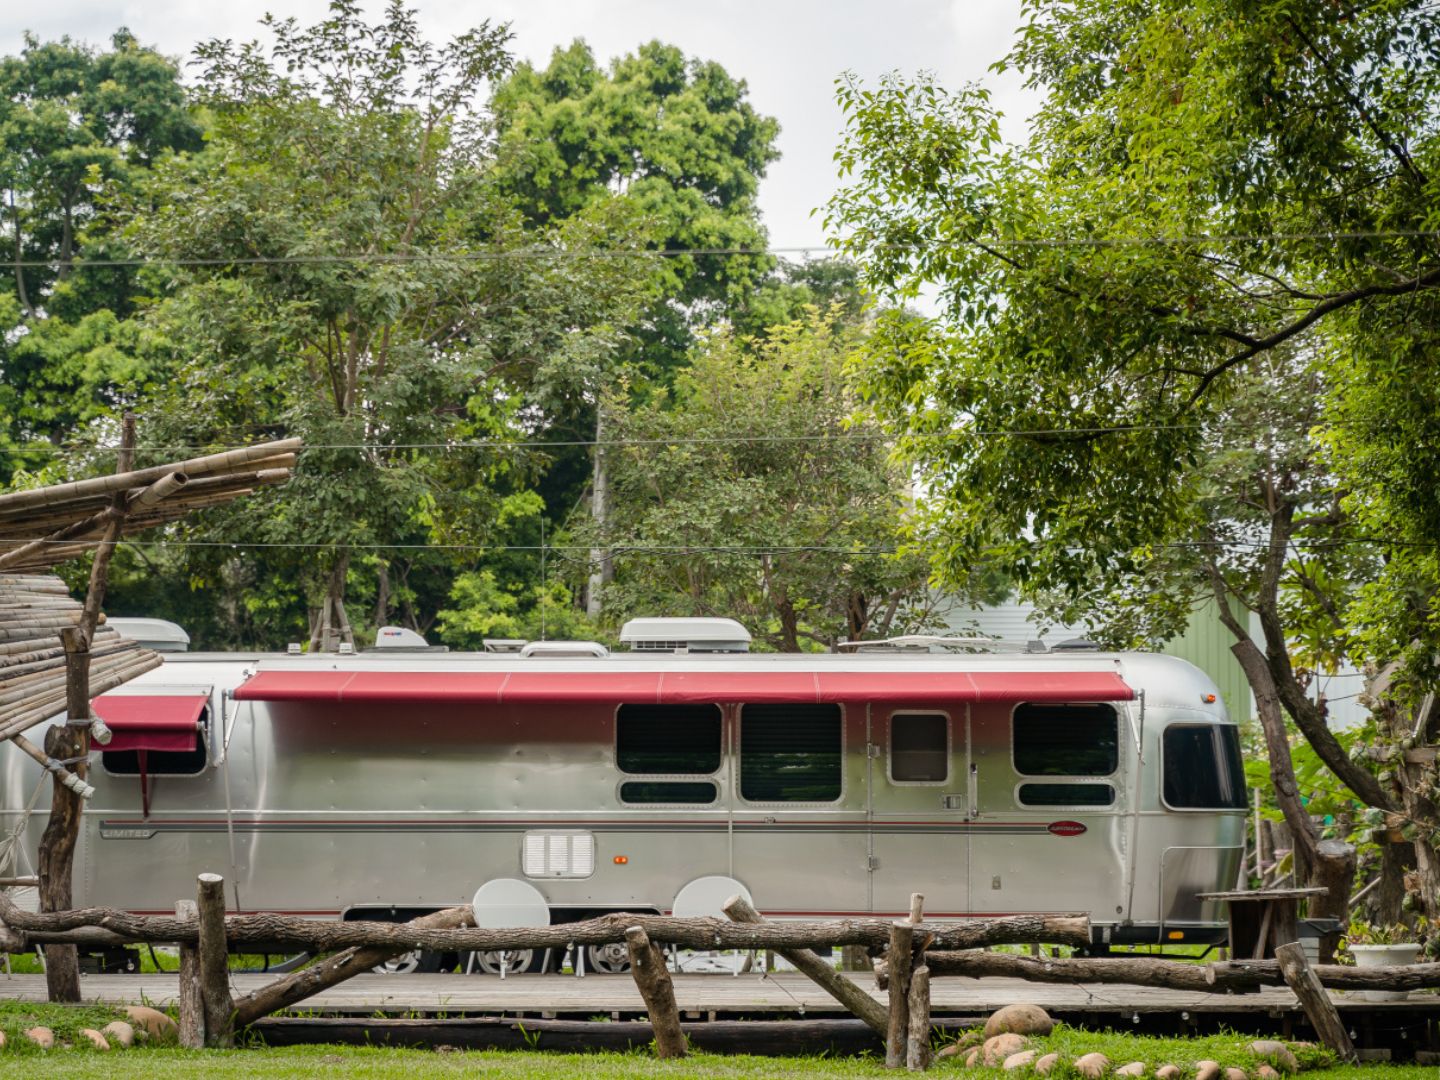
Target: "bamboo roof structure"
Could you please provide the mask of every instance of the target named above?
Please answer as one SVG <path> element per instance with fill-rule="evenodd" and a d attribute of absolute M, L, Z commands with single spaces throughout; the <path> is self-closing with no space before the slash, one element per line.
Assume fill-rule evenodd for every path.
<path fill-rule="evenodd" d="M 301 439 L 285 439 L 144 469 L 126 469 L 107 476 L 0 494 L 0 741 L 11 740 L 73 790 L 83 793 L 85 785 L 24 738 L 25 730 L 66 710 L 66 650 L 61 634 L 85 628 L 89 655 L 89 692 L 92 699 L 161 664 L 160 656 L 108 628 L 98 608 L 104 589 L 104 565 L 97 566 L 85 604 L 73 598 L 64 582 L 50 571 L 60 563 L 97 550 L 97 564 L 124 537 L 173 522 L 203 508 L 224 504 L 289 479 Z"/>

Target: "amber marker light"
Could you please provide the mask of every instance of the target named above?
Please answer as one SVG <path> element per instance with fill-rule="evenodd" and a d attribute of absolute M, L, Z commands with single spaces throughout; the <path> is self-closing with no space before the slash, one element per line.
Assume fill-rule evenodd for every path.
<path fill-rule="evenodd" d="M 616 855 L 613 859 L 614 865 L 624 865 L 628 864 L 628 856 L 622 855 Z"/>
<path fill-rule="evenodd" d="M 1167 936 L 1169 940 L 1183 940 L 1184 936 L 1183 931 L 1170 931 Z"/>
<path fill-rule="evenodd" d="M 1202 701 L 1205 703 L 1216 703 L 1217 697 L 1214 693 L 1202 695 Z"/>

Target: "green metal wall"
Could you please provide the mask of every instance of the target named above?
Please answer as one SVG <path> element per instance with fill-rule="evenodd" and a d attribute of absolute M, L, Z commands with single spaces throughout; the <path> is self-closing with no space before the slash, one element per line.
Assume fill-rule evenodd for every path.
<path fill-rule="evenodd" d="M 1219 687 L 1230 717 L 1240 723 L 1248 722 L 1252 717 L 1251 691 L 1240 666 L 1230 649 L 1235 638 L 1218 618 L 1213 600 L 1194 609 L 1185 631 L 1166 645 L 1163 652 L 1189 661 L 1209 674 Z M 1232 609 L 1242 624 L 1248 624 L 1249 612 L 1236 603 Z"/>

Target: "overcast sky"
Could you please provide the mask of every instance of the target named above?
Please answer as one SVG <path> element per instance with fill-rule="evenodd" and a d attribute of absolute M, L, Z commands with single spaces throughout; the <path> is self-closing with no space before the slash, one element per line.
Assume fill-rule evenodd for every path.
<path fill-rule="evenodd" d="M 755 108 L 780 120 L 780 161 L 772 165 L 760 188 L 760 203 L 775 247 L 822 246 L 820 221 L 809 214 L 835 189 L 832 155 L 842 121 L 833 100 L 833 79 L 847 69 L 871 80 L 885 71 L 934 71 L 947 86 L 981 80 L 993 89 L 996 103 L 1009 117 L 1008 135 L 1019 136 L 1034 102 L 1011 74 L 999 80 L 986 69 L 1006 51 L 1019 22 L 1019 0 L 712 0 L 705 4 L 675 0 L 417 0 L 421 20 L 432 38 L 445 38 L 483 19 L 512 23 L 516 56 L 544 64 L 553 49 L 580 36 L 606 61 L 654 38 L 680 46 L 689 55 L 719 61 L 733 75 L 747 80 Z M 268 11 L 309 24 L 324 15 L 325 0 L 131 0 L 53 0 L 36 5 L 10 5 L 0 20 L 0 45 L 5 53 L 18 52 L 26 29 L 46 40 L 64 35 L 102 45 L 118 26 L 128 26 L 142 42 L 173 56 L 188 58 L 195 42 L 212 37 L 256 38 L 258 18 Z"/>

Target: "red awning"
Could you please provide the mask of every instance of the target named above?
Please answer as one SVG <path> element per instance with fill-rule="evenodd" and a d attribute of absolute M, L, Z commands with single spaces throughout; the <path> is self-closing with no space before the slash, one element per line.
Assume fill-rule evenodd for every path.
<path fill-rule="evenodd" d="M 522 672 L 260 671 L 234 691 L 235 699 L 281 702 L 409 702 L 490 704 L 612 702 L 671 704 L 699 703 L 898 702 L 924 704 L 972 701 L 1090 702 L 1131 700 L 1135 693 L 1113 671 L 910 672 L 898 671 L 792 671 L 560 672 L 539 670 Z"/>
<path fill-rule="evenodd" d="M 196 750 L 199 736 L 198 719 L 209 702 L 208 694 L 198 692 L 180 695 L 106 694 L 92 700 L 92 708 L 113 732 L 111 742 L 102 748 L 107 751 L 156 751 L 189 752 Z"/>

